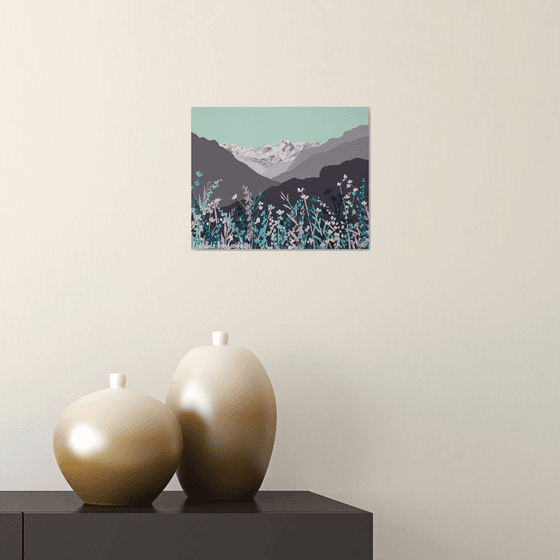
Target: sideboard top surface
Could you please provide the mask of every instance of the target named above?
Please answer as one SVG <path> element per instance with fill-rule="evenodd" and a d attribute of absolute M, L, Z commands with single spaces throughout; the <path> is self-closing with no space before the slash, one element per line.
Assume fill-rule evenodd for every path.
<path fill-rule="evenodd" d="M 370 513 L 354 507 L 308 491 L 259 491 L 254 499 L 248 502 L 197 502 L 187 498 L 183 491 L 173 491 L 163 492 L 153 503 L 151 507 L 110 507 L 86 505 L 73 491 L 0 491 L 0 513 L 60 513 L 64 514 L 79 513 L 158 513 L 162 514 L 193 513 L 222 513 L 226 514 L 241 513 L 350 513 Z"/>

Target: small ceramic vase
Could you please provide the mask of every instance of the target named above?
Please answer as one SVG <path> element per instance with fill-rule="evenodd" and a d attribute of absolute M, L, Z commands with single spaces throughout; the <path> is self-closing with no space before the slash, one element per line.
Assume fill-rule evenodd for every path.
<path fill-rule="evenodd" d="M 275 396 L 270 380 L 262 364 L 254 354 L 245 348 L 228 346 L 228 332 L 213 332 L 213 346 L 196 347 L 184 357 L 177 368 L 169 386 L 166 403 L 177 417 L 183 433 L 183 451 L 181 463 L 177 472 L 179 481 L 187 496 L 195 500 L 251 500 L 262 484 L 271 456 L 275 438 L 277 414 Z"/>
<path fill-rule="evenodd" d="M 180 462 L 182 447 L 182 433 L 174 414 L 160 400 L 125 388 L 126 376 L 120 373 L 110 374 L 110 388 L 96 392 L 78 399 L 63 412 L 56 426 L 53 440 L 55 457 L 64 477 L 75 492 L 86 504 L 110 506 L 149 506 L 168 484 Z"/>

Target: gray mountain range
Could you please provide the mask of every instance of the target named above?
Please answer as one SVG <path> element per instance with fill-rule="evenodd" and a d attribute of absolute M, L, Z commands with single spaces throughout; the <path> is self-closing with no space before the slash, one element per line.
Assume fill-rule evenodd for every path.
<path fill-rule="evenodd" d="M 285 163 L 279 163 L 268 168 L 263 175 L 272 179 L 282 182 L 292 178 L 303 179 L 312 175 L 304 175 L 308 172 L 304 166 L 298 171 L 295 169 L 309 158 L 316 155 L 328 152 L 336 148 L 342 144 L 346 144 L 362 138 L 369 138 L 369 125 L 361 125 L 346 131 L 342 136 L 335 138 L 331 138 L 324 143 L 317 146 L 312 146 L 300 151 L 293 160 Z M 369 146 L 365 156 L 363 149 L 358 153 L 347 158 L 352 159 L 355 157 L 369 159 Z M 342 162 L 323 158 L 317 161 L 319 166 L 323 161 L 327 161 L 326 165 L 337 165 Z M 314 169 L 313 176 L 318 177 L 319 173 L 315 171 L 317 166 L 312 164 L 311 168 Z"/>
<path fill-rule="evenodd" d="M 295 158 L 290 167 L 286 171 L 294 169 L 309 157 L 318 153 L 326 152 L 344 143 L 351 142 L 363 137 L 369 137 L 369 125 L 361 125 L 343 133 L 342 136 L 330 139 L 326 142 L 316 147 L 313 147 L 301 153 Z"/>
<path fill-rule="evenodd" d="M 361 138 L 369 138 L 369 125 L 361 125 L 345 132 L 339 137 L 330 139 L 323 144 L 315 141 L 299 142 L 292 142 L 287 139 L 283 138 L 273 146 L 266 144 L 256 149 L 250 146 L 246 147 L 235 144 L 227 144 L 221 143 L 220 146 L 232 153 L 237 160 L 243 163 L 264 177 L 281 182 L 294 178 L 303 178 L 311 176 L 318 176 L 322 165 L 337 165 L 342 162 L 337 160 L 346 152 L 347 159 L 360 158 L 369 159 L 369 146 L 364 149 L 364 143 L 350 144 Z M 313 164 L 308 164 L 300 168 L 299 166 L 309 159 L 318 154 L 325 154 L 337 148 L 343 144 L 348 144 L 346 151 L 337 151 L 333 153 L 338 156 L 333 159 L 328 157 L 316 158 Z M 313 175 L 307 175 L 311 169 Z M 356 153 L 351 152 L 356 149 Z"/>
<path fill-rule="evenodd" d="M 313 148 L 307 151 L 312 153 L 308 154 L 302 153 L 296 159 L 289 170 L 281 174 L 274 177 L 275 181 L 282 183 L 294 178 L 299 179 L 303 179 L 311 177 L 319 177 L 321 169 L 326 166 L 338 165 L 348 160 L 358 158 L 369 160 L 369 135 L 365 135 L 351 141 L 340 142 L 341 138 L 335 139 L 331 139 L 321 146 L 317 148 Z M 304 156 L 301 161 L 296 163 L 300 156 Z M 333 142 L 327 147 L 331 140 L 339 141 Z M 324 147 L 328 148 L 320 150 Z"/>

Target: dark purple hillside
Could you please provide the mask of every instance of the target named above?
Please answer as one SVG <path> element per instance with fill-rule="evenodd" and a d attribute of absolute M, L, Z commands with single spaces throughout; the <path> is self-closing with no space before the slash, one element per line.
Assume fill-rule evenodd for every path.
<path fill-rule="evenodd" d="M 262 193 L 261 200 L 266 209 L 270 203 L 276 208 L 285 210 L 284 206 L 285 202 L 281 197 L 281 193 L 287 195 L 291 204 L 294 205 L 300 198 L 302 193 L 298 192 L 298 188 L 304 188 L 304 194 L 309 196 L 308 204 L 314 196 L 319 198 L 327 204 L 332 212 L 337 213 L 340 208 L 340 199 L 341 191 L 337 184 L 341 181 L 345 173 L 357 188 L 362 185 L 362 178 L 366 180 L 366 199 L 369 205 L 369 160 L 357 158 L 336 165 L 324 167 L 321 171 L 319 177 L 313 177 L 305 179 L 291 179 L 277 186 L 272 186 Z M 226 212 L 237 207 L 234 203 L 221 208 Z M 343 188 L 342 191 L 345 195 L 350 189 Z M 254 198 L 259 192 L 250 191 Z"/>
<path fill-rule="evenodd" d="M 260 175 L 243 163 L 239 161 L 227 150 L 219 146 L 218 142 L 208 140 L 191 133 L 191 185 L 195 185 L 197 170 L 204 175 L 199 179 L 201 185 L 196 187 L 194 192 L 196 199 L 203 191 L 203 187 L 208 181 L 213 182 L 218 179 L 222 179 L 219 188 L 214 191 L 212 199 L 217 197 L 221 198 L 220 207 L 231 204 L 233 195 L 243 196 L 242 186 L 246 185 L 252 193 L 257 193 L 270 187 L 277 186 L 278 182 Z"/>
<path fill-rule="evenodd" d="M 278 208 L 282 208 L 285 203 L 279 193 L 287 195 L 292 205 L 301 197 L 301 193 L 296 190 L 304 187 L 304 194 L 311 198 L 314 196 L 319 198 L 329 205 L 331 211 L 336 210 L 333 199 L 340 195 L 340 189 L 337 185 L 342 179 L 345 174 L 351 179 L 357 188 L 362 184 L 362 178 L 366 179 L 366 184 L 369 188 L 369 160 L 357 158 L 336 165 L 324 167 L 321 171 L 319 177 L 313 177 L 305 179 L 291 179 L 278 186 L 271 187 L 264 192 L 261 198 L 264 205 L 272 204 Z M 344 195 L 349 189 L 343 189 Z"/>

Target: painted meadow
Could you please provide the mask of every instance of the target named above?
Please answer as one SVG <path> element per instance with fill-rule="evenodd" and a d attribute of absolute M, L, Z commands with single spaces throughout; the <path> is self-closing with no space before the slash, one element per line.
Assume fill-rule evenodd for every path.
<path fill-rule="evenodd" d="M 226 211 L 219 206 L 221 198 L 211 198 L 222 180 L 207 182 L 197 200 L 194 187 L 201 185 L 202 173 L 197 172 L 197 179 L 192 189 L 191 209 L 192 213 L 191 228 L 193 248 L 206 249 L 350 249 L 369 248 L 369 211 L 366 196 L 367 187 L 365 178 L 357 185 L 345 175 L 338 182 L 328 204 L 316 196 L 306 195 L 304 186 L 297 189 L 298 196 L 291 202 L 289 196 L 281 192 L 282 207 L 277 207 L 272 204 L 265 205 L 262 200 L 262 192 L 254 198 L 246 186 L 242 187 L 243 197 L 233 195 L 233 203 Z"/>

